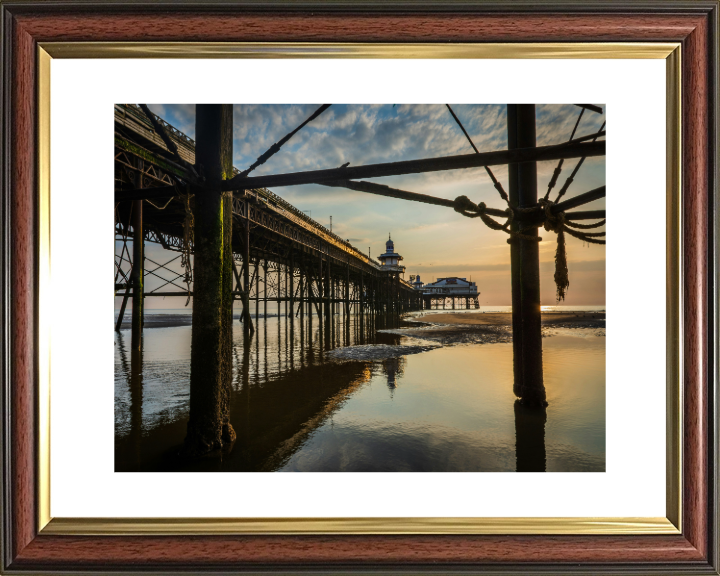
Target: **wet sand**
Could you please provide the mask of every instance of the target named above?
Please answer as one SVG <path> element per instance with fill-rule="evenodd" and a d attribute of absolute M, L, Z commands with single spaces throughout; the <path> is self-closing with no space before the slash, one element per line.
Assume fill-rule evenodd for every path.
<path fill-rule="evenodd" d="M 403 319 L 404 331 L 391 330 L 387 332 L 426 338 L 434 336 L 442 336 L 437 340 L 447 343 L 460 341 L 475 342 L 491 342 L 506 341 L 509 334 L 505 332 L 512 325 L 512 315 L 508 312 L 478 313 L 459 312 L 455 313 L 425 314 Z M 550 312 L 542 313 L 542 327 L 573 328 L 605 328 L 605 312 L 581 312 Z M 190 326 L 192 322 L 192 314 L 149 314 L 145 316 L 144 329 Z M 131 328 L 130 318 L 127 313 L 120 329 L 127 330 Z M 233 316 L 234 322 L 241 322 L 241 315 L 237 314 Z M 409 334 L 408 329 L 416 333 Z M 445 337 L 451 334 L 450 340 Z M 465 337 L 469 334 L 470 338 Z"/>
<path fill-rule="evenodd" d="M 512 322 L 512 314 L 508 312 L 499 312 L 495 313 L 463 313 L 429 314 L 413 318 L 414 321 L 435 324 L 444 324 L 478 326 L 510 326 Z M 580 327 L 605 327 L 605 312 L 548 312 L 541 314 L 542 325 L 553 326 L 558 325 Z"/>
<path fill-rule="evenodd" d="M 512 342 L 512 314 L 508 312 L 480 313 L 475 312 L 424 314 L 405 319 L 401 328 L 381 330 L 382 332 L 437 342 L 443 345 L 466 344 L 483 344 Z M 542 314 L 543 336 L 551 335 L 553 330 L 558 328 L 569 329 L 577 328 L 584 329 L 597 329 L 599 334 L 604 333 L 605 323 L 605 312 L 548 312 Z"/>

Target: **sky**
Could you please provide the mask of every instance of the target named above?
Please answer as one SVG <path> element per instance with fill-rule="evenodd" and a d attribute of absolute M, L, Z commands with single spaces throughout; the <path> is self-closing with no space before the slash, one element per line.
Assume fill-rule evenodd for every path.
<path fill-rule="evenodd" d="M 332 216 L 332 231 L 375 258 L 385 250 L 385 242 L 391 233 L 396 251 L 404 257 L 405 278 L 418 273 L 425 282 L 449 275 L 470 278 L 478 284 L 481 305 L 510 305 L 510 250 L 505 233 L 488 229 L 480 219 L 469 219 L 447 208 L 316 185 L 272 188 L 274 192 L 328 228 Z M 277 154 L 253 172 L 253 176 L 339 167 L 347 162 L 352 166 L 473 153 L 472 148 L 444 104 L 428 105 L 389 104 L 371 105 L 338 104 L 331 107 L 295 135 Z M 307 119 L 320 105 L 234 105 L 234 166 L 244 171 L 268 148 Z M 476 203 L 485 202 L 490 208 L 506 208 L 483 167 L 380 178 L 368 180 L 405 190 L 451 199 L 464 194 Z M 605 305 L 605 245 L 588 245 L 566 234 L 570 286 L 563 305 Z M 507 149 L 506 105 L 456 105 L 450 104 L 480 152 Z M 581 110 L 571 105 L 536 105 L 537 146 L 558 144 L 568 140 Z M 556 234 L 540 229 L 541 304 L 555 306 L 554 263 Z M 566 195 L 566 199 L 605 184 L 605 157 L 587 158 Z M 158 104 L 149 106 L 151 110 L 194 139 L 195 105 Z M 596 132 L 605 120 L 604 115 L 585 110 L 575 137 Z M 544 196 L 557 161 L 537 163 L 539 196 Z M 555 196 L 578 160 L 567 160 L 551 198 Z M 169 299 L 148 298 L 147 307 L 181 307 Z M 506 166 L 490 168 L 508 191 Z M 604 198 L 579 209 L 605 209 Z M 162 249 L 146 245 L 149 256 Z"/>

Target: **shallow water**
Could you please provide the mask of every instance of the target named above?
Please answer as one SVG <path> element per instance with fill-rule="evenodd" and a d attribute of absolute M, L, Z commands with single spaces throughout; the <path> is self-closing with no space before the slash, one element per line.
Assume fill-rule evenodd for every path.
<path fill-rule="evenodd" d="M 338 314 L 320 335 L 317 318 L 291 321 L 284 317 L 259 318 L 257 335 L 246 344 L 240 323 L 234 322 L 234 376 L 230 418 L 238 438 L 230 454 L 186 463 L 175 456 L 184 438 L 188 415 L 191 327 L 186 325 L 145 330 L 141 371 L 134 370 L 129 352 L 129 331 L 116 332 L 115 415 L 116 471 L 536 471 L 605 471 L 605 337 L 590 329 L 553 329 L 543 338 L 545 383 L 549 405 L 546 410 L 529 410 L 516 403 L 512 390 L 512 344 L 507 342 L 444 345 L 415 338 L 395 319 L 388 326 L 381 317 L 376 326 L 353 317 L 346 327 Z"/>

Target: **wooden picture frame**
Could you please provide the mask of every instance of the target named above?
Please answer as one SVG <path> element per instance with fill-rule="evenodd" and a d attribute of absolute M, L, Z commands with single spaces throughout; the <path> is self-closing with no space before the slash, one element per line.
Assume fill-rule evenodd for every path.
<path fill-rule="evenodd" d="M 2 567 L 3 573 L 147 571 L 238 572 L 339 571 L 603 572 L 718 573 L 717 402 L 717 45 L 718 2 L 638 2 L 587 4 L 557 2 L 543 5 L 473 3 L 444 5 L 385 3 L 381 4 L 197 3 L 152 3 L 20 2 L 2 2 L 2 229 L 0 238 L 2 286 L 2 468 L 3 480 Z M 681 130 L 679 144 L 682 155 L 680 289 L 682 295 L 680 379 L 682 383 L 681 533 L 617 535 L 519 534 L 510 529 L 494 534 L 403 534 L 401 530 L 392 535 L 327 533 L 273 534 L 134 534 L 120 529 L 95 535 L 46 530 L 42 518 L 46 479 L 40 473 L 40 444 L 46 440 L 39 415 L 42 341 L 38 317 L 43 225 L 38 192 L 47 137 L 39 112 L 47 103 L 38 97 L 39 59 L 42 43 L 62 42 L 71 51 L 73 42 L 167 42 L 494 43 L 679 43 L 681 47 Z"/>

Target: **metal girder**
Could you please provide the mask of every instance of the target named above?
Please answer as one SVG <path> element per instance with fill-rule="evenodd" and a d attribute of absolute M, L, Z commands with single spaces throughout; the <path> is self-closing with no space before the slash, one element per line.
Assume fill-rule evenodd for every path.
<path fill-rule="evenodd" d="M 605 155 L 605 141 L 591 142 L 581 142 L 577 139 L 560 145 L 555 145 L 459 155 L 437 158 L 394 162 L 354 167 L 349 167 L 243 178 L 238 176 L 223 183 L 222 190 L 231 190 L 287 186 L 345 180 L 352 180 L 427 172 L 540 161 L 599 156 Z"/>

